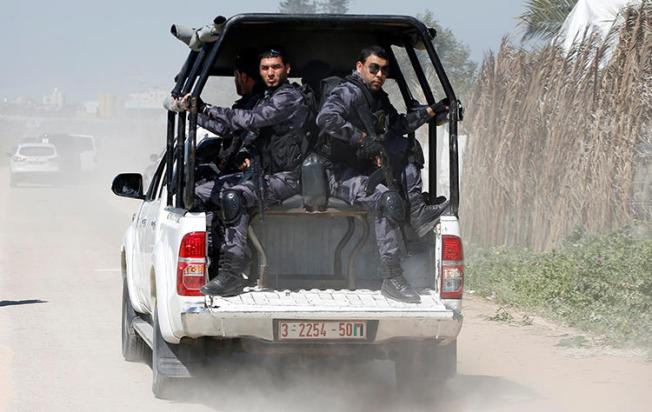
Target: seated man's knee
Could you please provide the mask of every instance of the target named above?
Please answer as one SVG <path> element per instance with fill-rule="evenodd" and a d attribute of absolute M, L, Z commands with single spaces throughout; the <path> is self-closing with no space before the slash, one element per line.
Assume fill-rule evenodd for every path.
<path fill-rule="evenodd" d="M 236 223 L 245 212 L 246 214 L 246 208 L 245 201 L 242 195 L 239 191 L 229 189 L 229 190 L 224 191 L 221 201 L 221 216 L 224 223 L 230 225 Z"/>
<path fill-rule="evenodd" d="M 406 210 L 405 203 L 401 195 L 395 191 L 385 191 L 378 200 L 378 211 L 380 215 L 387 218 L 393 222 L 399 224 L 404 222 L 406 218 Z"/>

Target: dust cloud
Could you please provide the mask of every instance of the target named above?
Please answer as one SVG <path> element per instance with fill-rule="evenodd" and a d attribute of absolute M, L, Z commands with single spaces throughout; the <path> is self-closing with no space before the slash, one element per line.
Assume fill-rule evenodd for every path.
<path fill-rule="evenodd" d="M 95 170 L 68 174 L 53 182 L 22 182 L 10 188 L 8 157 L 4 157 L 1 180 L 0 289 L 6 306 L 0 307 L 0 327 L 13 333 L 0 335 L 0 383 L 4 389 L 0 398 L 0 410 L 123 410 L 312 411 L 427 411 L 445 407 L 451 410 L 469 410 L 459 405 L 461 395 L 478 407 L 493 398 L 495 405 L 504 405 L 502 395 L 517 392 L 517 398 L 533 399 L 528 389 L 497 379 L 485 380 L 467 376 L 458 377 L 417 397 L 405 395 L 396 385 L 393 360 L 364 361 L 347 358 L 310 359 L 298 356 L 289 358 L 256 354 L 236 354 L 227 359 L 211 359 L 195 378 L 178 383 L 170 401 L 157 400 L 151 392 L 152 373 L 149 364 L 124 362 L 120 349 L 120 296 L 122 283 L 119 268 L 119 253 L 122 235 L 139 206 L 139 201 L 119 198 L 110 193 L 111 179 L 120 172 L 143 173 L 150 163 L 151 154 L 160 154 L 165 142 L 165 113 L 161 109 L 148 113 L 144 112 L 107 118 L 46 113 L 0 114 L 3 150 L 10 153 L 22 141 L 68 133 L 93 136 L 96 144 Z M 479 389 L 471 397 L 462 390 L 473 381 Z M 48 382 L 34 398 L 32 388 L 39 382 Z M 403 382 L 402 388 L 410 387 L 411 382 Z"/>
<path fill-rule="evenodd" d="M 140 202 L 116 197 L 110 191 L 112 177 L 121 172 L 145 173 L 165 146 L 165 112 L 161 109 L 118 115 L 105 118 L 78 113 L 0 113 L 0 131 L 3 136 L 2 192 L 3 250 L 0 282 L 8 311 L 0 314 L 2 329 L 25 331 L 0 338 L 0 352 L 12 353 L 11 359 L 0 368 L 0 382 L 8 381 L 9 390 L 0 404 L 0 410 L 56 410 L 91 405 L 97 410 L 121 410 L 121 405 L 136 404 L 140 410 L 159 410 L 168 402 L 155 399 L 150 389 L 152 372 L 145 367 L 135 370 L 120 357 L 120 311 L 119 296 L 122 283 L 118 269 L 121 238 Z M 230 359 L 212 360 L 194 379 L 178 383 L 170 404 L 174 410 L 196 409 L 201 404 L 209 410 L 242 411 L 325 411 L 330 410 L 357 411 L 430 410 L 417 400 L 403 398 L 395 387 L 394 362 L 387 360 L 364 362 L 347 359 L 326 358 L 321 360 L 235 353 Z M 49 142 L 64 134 L 93 136 L 95 150 L 92 168 L 84 171 L 63 165 L 63 172 L 53 179 L 23 179 L 10 186 L 9 159 L 21 144 Z M 48 367 L 39 374 L 54 382 L 45 389 L 41 400 L 31 398 L 27 390 L 40 363 Z M 38 262 L 30 260 L 20 268 L 24 282 L 17 281 L 18 268 L 9 261 L 14 254 L 27 258 L 31 255 L 39 256 Z M 51 337 L 50 350 L 44 351 L 41 332 Z M 78 264 L 63 260 L 69 252 L 77 254 Z M 29 233 L 10 245 L 8 239 L 16 239 L 19 233 Z M 120 385 L 120 381 L 134 381 L 135 385 Z M 71 374 L 63 364 L 75 365 Z M 105 389 L 93 391 L 93 382 Z M 76 307 L 71 317 L 70 305 Z M 71 161 L 62 155 L 61 162 Z M 104 402 L 112 399 L 111 407 Z"/>

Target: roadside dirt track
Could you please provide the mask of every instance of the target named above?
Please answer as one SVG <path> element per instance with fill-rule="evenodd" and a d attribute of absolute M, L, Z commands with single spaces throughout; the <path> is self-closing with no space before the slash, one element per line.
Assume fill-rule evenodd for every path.
<path fill-rule="evenodd" d="M 531 326 L 515 326 L 488 320 L 496 311 L 496 305 L 470 295 L 465 302 L 465 323 L 459 341 L 459 376 L 447 384 L 447 388 L 435 404 L 402 403 L 397 400 L 394 388 L 393 367 L 390 362 L 378 362 L 365 366 L 331 370 L 299 371 L 286 382 L 275 381 L 261 362 L 244 362 L 234 376 L 215 373 L 185 390 L 183 395 L 173 401 L 156 400 L 151 393 L 151 370 L 147 364 L 124 362 L 120 350 L 120 311 L 121 283 L 118 257 L 121 236 L 139 202 L 115 198 L 109 191 L 110 181 L 106 176 L 96 184 L 80 186 L 8 188 L 7 168 L 0 168 L 0 411 L 222 411 L 293 410 L 394 411 L 398 410 L 497 411 L 649 411 L 652 403 L 652 363 L 633 353 L 600 349 L 570 349 L 557 346 L 560 340 L 577 332 L 537 320 Z"/>

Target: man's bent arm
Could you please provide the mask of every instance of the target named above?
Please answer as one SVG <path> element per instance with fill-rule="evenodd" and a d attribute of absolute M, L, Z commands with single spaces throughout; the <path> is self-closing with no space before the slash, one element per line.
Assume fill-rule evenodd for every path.
<path fill-rule="evenodd" d="M 411 111 L 406 114 L 399 114 L 388 99 L 385 105 L 389 122 L 388 125 L 390 130 L 397 135 L 404 135 L 417 129 L 428 121 L 429 121 L 431 117 L 428 112 L 426 107 L 419 108 L 415 110 Z"/>
<path fill-rule="evenodd" d="M 359 144 L 363 138 L 363 131 L 355 127 L 353 124 L 346 120 L 346 116 L 351 115 L 354 111 L 354 102 L 360 97 L 355 94 L 352 89 L 343 84 L 335 88 L 325 102 L 317 117 L 317 125 L 322 133 L 332 137 L 354 145 Z"/>
<path fill-rule="evenodd" d="M 223 125 L 228 128 L 235 131 L 240 130 L 244 130 L 253 131 L 265 127 L 277 124 L 286 119 L 295 111 L 302 100 L 298 100 L 296 95 L 287 90 L 280 90 L 268 99 L 261 102 L 251 110 L 235 109 L 214 106 L 207 108 L 205 112 L 211 120 Z"/>
<path fill-rule="evenodd" d="M 220 136 L 228 136 L 231 132 L 228 126 L 224 122 L 219 119 L 212 119 L 207 115 L 203 113 L 199 113 L 197 121 L 198 125 L 203 128 L 208 130 L 213 133 Z"/>

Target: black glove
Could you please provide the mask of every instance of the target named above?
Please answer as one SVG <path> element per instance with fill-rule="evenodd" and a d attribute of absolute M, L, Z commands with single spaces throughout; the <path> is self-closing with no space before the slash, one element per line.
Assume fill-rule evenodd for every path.
<path fill-rule="evenodd" d="M 197 99 L 197 103 L 198 113 L 204 113 L 204 111 L 207 107 L 207 105 L 198 95 Z"/>
<path fill-rule="evenodd" d="M 373 158 L 377 156 L 381 153 L 383 147 L 382 147 L 380 143 L 368 137 L 363 140 L 363 141 L 357 150 L 356 156 L 361 159 L 369 159 Z"/>
<path fill-rule="evenodd" d="M 430 106 L 432 110 L 433 110 L 435 114 L 434 119 L 437 126 L 444 124 L 448 120 L 448 116 L 450 103 L 448 98 L 445 98 Z"/>

